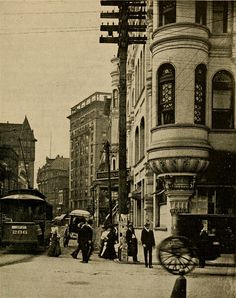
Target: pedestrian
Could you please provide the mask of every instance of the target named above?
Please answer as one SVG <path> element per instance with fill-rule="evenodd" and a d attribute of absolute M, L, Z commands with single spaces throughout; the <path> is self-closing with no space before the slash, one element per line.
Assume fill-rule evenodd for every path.
<path fill-rule="evenodd" d="M 93 234 L 93 230 L 91 226 L 91 221 L 87 222 L 81 227 L 80 232 L 80 241 L 82 253 L 82 263 L 88 263 L 89 259 L 89 255 L 92 243 Z"/>
<path fill-rule="evenodd" d="M 57 226 L 53 226 L 51 229 L 51 236 L 50 243 L 47 255 L 50 257 L 59 257 L 57 256 L 61 255 L 60 238 L 60 236 L 58 232 L 58 228 Z"/>
<path fill-rule="evenodd" d="M 150 228 L 150 223 L 148 222 L 146 222 L 142 231 L 141 236 L 141 240 L 144 252 L 145 266 L 146 267 L 153 268 L 152 263 L 152 249 L 155 245 L 155 241 L 153 232 Z"/>
<path fill-rule="evenodd" d="M 199 266 L 200 268 L 204 268 L 205 266 L 205 261 L 207 253 L 209 241 L 208 236 L 207 228 L 205 227 L 204 226 L 200 232 L 199 243 Z"/>
<path fill-rule="evenodd" d="M 138 244 L 134 229 L 132 223 L 129 223 L 128 226 L 128 228 L 126 232 L 126 239 L 128 247 L 128 256 L 132 256 L 133 258 L 133 262 L 136 263 L 138 262 L 137 258 L 138 248 Z"/>
<path fill-rule="evenodd" d="M 117 238 L 115 230 L 113 227 L 114 226 L 109 226 L 107 230 L 108 230 L 108 233 L 104 241 L 103 249 L 101 253 L 101 257 L 112 260 L 116 259 L 117 257 L 115 249 L 116 239 Z"/>
<path fill-rule="evenodd" d="M 88 260 L 89 260 L 94 250 L 94 244 L 93 239 L 90 240 L 92 241 L 89 242 L 88 253 Z M 93 238 L 93 230 L 92 226 L 93 222 L 90 218 L 88 221 L 88 227 L 92 230 L 92 239 Z"/>
<path fill-rule="evenodd" d="M 85 218 L 82 218 L 81 222 L 79 224 L 78 222 L 77 229 L 77 246 L 75 250 L 71 253 L 71 256 L 75 259 L 77 258 L 78 254 L 81 249 L 81 241 L 80 232 L 82 227 L 85 223 L 86 222 Z"/>
<path fill-rule="evenodd" d="M 102 229 L 100 240 L 100 246 L 99 257 L 101 257 L 104 247 L 104 244 L 107 239 L 107 236 L 109 232 L 106 226 L 104 226 L 103 224 Z"/>

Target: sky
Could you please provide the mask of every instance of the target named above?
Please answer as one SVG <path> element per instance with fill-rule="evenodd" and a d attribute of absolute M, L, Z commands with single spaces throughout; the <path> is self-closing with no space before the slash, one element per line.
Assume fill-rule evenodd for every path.
<path fill-rule="evenodd" d="M 38 168 L 45 164 L 46 156 L 54 158 L 58 154 L 69 158 L 69 121 L 66 117 L 70 115 L 70 108 L 96 91 L 111 92 L 111 79 L 110 74 L 112 67 L 110 60 L 117 54 L 117 44 L 99 44 L 101 18 L 99 13 L 105 8 L 100 6 L 100 0 L 8 0 L 4 1 L 0 0 L 0 122 L 22 123 L 26 115 L 36 138 L 36 156 L 35 165 L 36 173 Z"/>

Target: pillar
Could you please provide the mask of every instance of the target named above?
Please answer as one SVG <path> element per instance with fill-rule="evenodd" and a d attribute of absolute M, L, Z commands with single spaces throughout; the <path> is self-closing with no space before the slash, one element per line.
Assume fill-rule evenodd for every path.
<path fill-rule="evenodd" d="M 171 229 L 172 235 L 178 235 L 178 214 L 183 213 L 188 213 L 190 212 L 189 208 L 189 204 L 190 200 L 194 193 L 194 187 L 196 174 L 188 173 L 181 174 L 176 173 L 174 174 L 163 174 L 158 176 L 164 180 L 167 198 L 170 204 L 171 222 Z"/>

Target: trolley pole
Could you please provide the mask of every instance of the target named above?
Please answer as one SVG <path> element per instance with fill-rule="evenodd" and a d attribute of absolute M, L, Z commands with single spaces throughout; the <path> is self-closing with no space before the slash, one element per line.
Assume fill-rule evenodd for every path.
<path fill-rule="evenodd" d="M 127 53 L 129 44 L 145 44 L 147 38 L 143 36 L 129 36 L 129 32 L 146 32 L 146 26 L 143 21 L 146 19 L 146 12 L 144 9 L 146 6 L 146 0 L 101 0 L 101 5 L 108 6 L 118 6 L 118 12 L 113 12 L 101 13 L 101 18 L 118 18 L 118 25 L 113 24 L 101 25 L 101 31 L 107 31 L 109 36 L 107 37 L 100 36 L 100 43 L 118 43 L 119 71 L 120 71 L 119 80 L 119 184 L 118 196 L 119 216 L 119 229 L 120 251 L 120 260 L 126 262 L 128 259 L 126 237 L 125 239 L 128 221 L 128 212 L 129 212 L 127 204 L 128 200 L 127 181 L 126 141 L 126 97 L 127 93 L 126 78 Z M 113 36 L 114 32 L 118 36 Z"/>

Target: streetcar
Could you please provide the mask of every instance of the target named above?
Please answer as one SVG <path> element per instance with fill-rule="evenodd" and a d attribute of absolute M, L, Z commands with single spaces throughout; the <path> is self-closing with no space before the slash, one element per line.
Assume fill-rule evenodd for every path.
<path fill-rule="evenodd" d="M 52 210 L 52 206 L 46 201 L 46 197 L 36 189 L 22 189 L 20 190 L 11 191 L 5 196 L 0 198 L 0 244 L 4 247 L 12 245 L 16 246 L 16 245 L 34 249 L 41 248 L 45 249 L 49 244 L 51 232 Z"/>
<path fill-rule="evenodd" d="M 66 229 L 64 233 L 63 239 L 63 243 L 64 247 L 68 246 L 69 244 L 69 240 L 72 239 L 77 239 L 78 235 L 78 227 L 79 223 L 83 222 L 91 218 L 91 215 L 89 211 L 78 209 L 74 209 L 76 210 L 72 210 L 69 214 L 69 224 Z"/>
<path fill-rule="evenodd" d="M 177 231 L 176 235 L 171 236 L 163 240 L 158 247 L 158 258 L 161 265 L 169 272 L 173 274 L 186 274 L 192 271 L 199 263 L 200 258 L 207 260 L 215 260 L 222 254 L 236 254 L 236 243 L 235 239 L 236 231 L 236 216 L 227 214 L 195 214 L 183 213 L 178 215 L 177 227 Z M 204 229 L 206 236 L 204 240 L 200 235 Z"/>

